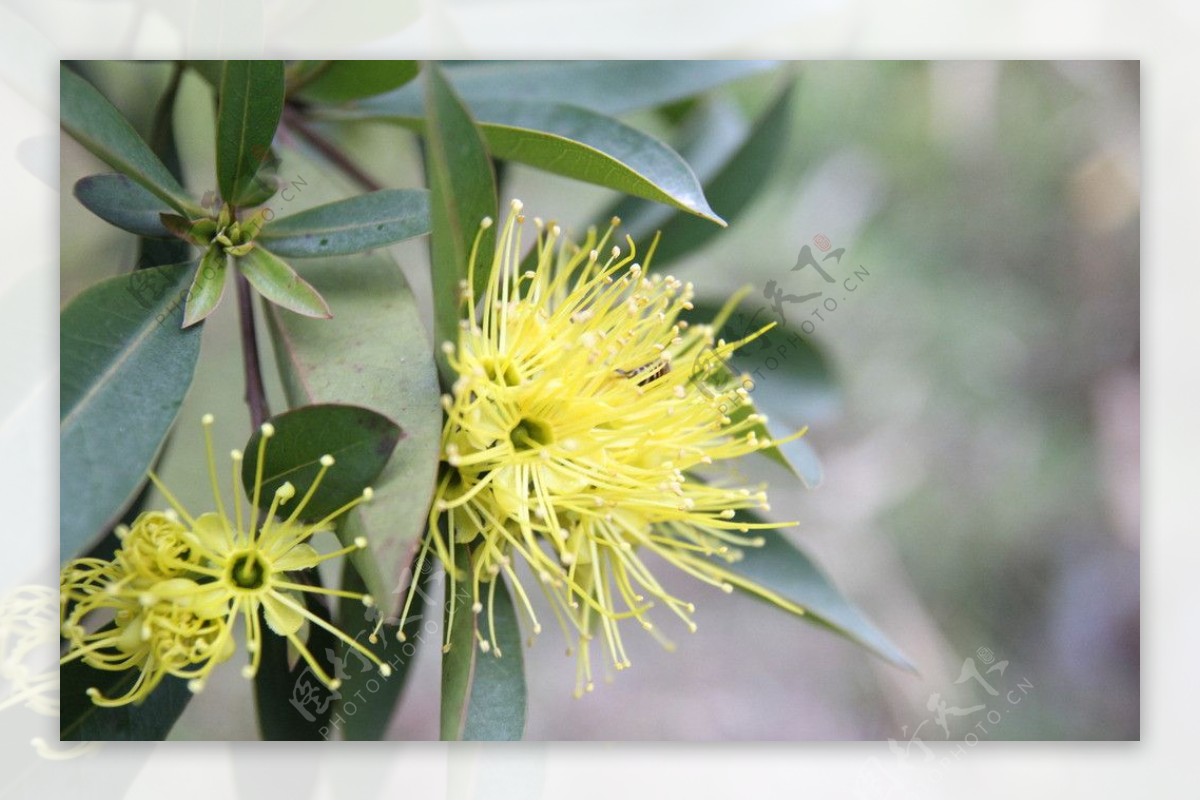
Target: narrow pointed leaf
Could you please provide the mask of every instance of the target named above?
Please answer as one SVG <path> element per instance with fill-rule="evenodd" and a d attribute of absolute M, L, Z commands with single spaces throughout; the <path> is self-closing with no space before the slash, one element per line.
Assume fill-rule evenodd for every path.
<path fill-rule="evenodd" d="M 460 284 L 466 279 L 470 250 L 484 218 L 495 220 L 497 213 L 495 178 L 489 157 L 479 132 L 469 114 L 435 65 L 428 65 L 424 71 L 426 138 L 426 170 L 430 187 L 432 280 L 434 295 L 435 342 L 456 341 L 460 311 Z M 487 257 L 495 250 L 494 226 L 483 232 L 478 251 Z M 435 348 L 444 379 L 453 380 L 439 348 Z"/>
<path fill-rule="evenodd" d="M 260 167 L 267 158 L 282 111 L 284 95 L 284 69 L 282 61 L 227 61 L 222 72 L 217 123 L 217 168 L 219 189 L 226 201 L 239 205 L 256 190 L 255 177 Z"/>
<path fill-rule="evenodd" d="M 265 310 L 285 394 L 291 407 L 317 403 L 349 403 L 373 409 L 396 421 L 407 434 L 375 484 L 375 499 L 358 510 L 370 544 L 368 550 L 352 553 L 350 557 L 382 611 L 390 618 L 397 614 L 407 585 L 405 576 L 426 523 L 436 477 L 442 421 L 438 387 L 431 346 L 423 326 L 417 303 L 399 267 L 387 252 L 381 251 L 354 257 L 353 280 L 347 280 L 347 264 L 344 258 L 315 259 L 304 262 L 305 274 L 339 313 L 331 320 L 310 319 L 270 306 Z M 295 153 L 284 152 L 285 173 L 313 176 L 311 191 L 318 202 L 337 200 L 336 177 L 323 166 Z"/>
<path fill-rule="evenodd" d="M 458 582 L 454 590 L 457 594 L 449 650 L 442 655 L 441 740 L 518 740 L 523 736 L 526 718 L 527 690 L 524 676 L 522 646 L 516 613 L 503 580 L 498 577 L 491 602 L 485 602 L 485 612 L 477 614 L 472 611 L 472 596 L 469 582 Z M 476 627 L 484 627 L 484 638 L 489 638 L 487 603 L 493 603 L 497 646 L 485 653 L 481 651 L 475 636 Z M 470 575 L 470 557 L 468 549 L 459 545 L 455 549 L 456 564 L 466 575 Z M 447 582 L 446 614 L 450 612 L 451 583 Z"/>
<path fill-rule="evenodd" d="M 140 236 L 164 238 L 172 235 L 160 221 L 160 214 L 169 213 L 169 207 L 158 197 L 124 175 L 115 173 L 89 176 L 81 179 L 75 184 L 74 195 L 86 209 L 112 225 Z"/>
<path fill-rule="evenodd" d="M 196 214 L 200 211 L 190 200 L 179 183 L 115 107 L 90 83 L 63 65 L 60 69 L 60 115 L 62 128 L 99 158 L 146 189 L 171 207 L 185 214 Z"/>
<path fill-rule="evenodd" d="M 236 259 L 238 268 L 256 290 L 273 303 L 308 317 L 327 318 L 332 316 L 328 305 L 317 290 L 299 276 L 289 264 L 261 247 L 255 247 L 247 254 Z"/>
<path fill-rule="evenodd" d="M 728 82 L 775 68 L 777 63 L 768 61 L 474 61 L 442 65 L 450 83 L 471 108 L 479 101 L 532 101 L 573 104 L 604 114 L 616 115 L 658 106 L 702 93 Z M 360 104 L 364 111 L 421 116 L 421 97 L 415 86 L 409 86 Z"/>
<path fill-rule="evenodd" d="M 184 319 L 181 325 L 186 328 L 204 319 L 215 310 L 223 296 L 226 284 L 227 270 L 227 257 L 222 247 L 214 246 L 208 249 L 201 261 L 187 297 Z"/>
<path fill-rule="evenodd" d="M 719 225 L 726 223 L 713 211 L 693 170 L 676 152 L 659 140 L 611 117 L 568 104 L 515 101 L 477 101 L 469 111 L 477 116 L 478 126 L 492 157 L 523 163 L 556 174 L 670 205 Z M 389 115 L 385 117 L 414 130 L 428 132 L 429 122 L 435 118 L 427 112 L 424 119 L 417 116 Z"/>
<path fill-rule="evenodd" d="M 723 568 L 735 576 L 753 583 L 754 587 L 739 584 L 737 578 L 731 579 L 737 589 L 769 602 L 780 599 L 803 610 L 803 618 L 827 628 L 857 644 L 901 669 L 915 671 L 913 665 L 901 651 L 864 616 L 830 581 L 823 571 L 784 535 L 782 530 L 761 531 L 765 544 L 760 548 L 748 547 L 743 549 L 743 559 Z M 751 523 L 763 522 L 754 512 L 738 510 L 735 519 Z"/>
<path fill-rule="evenodd" d="M 61 556 L 64 561 L 79 555 L 88 544 L 110 528 L 142 484 L 146 470 L 158 452 L 192 380 L 200 346 L 200 327 L 180 330 L 187 286 L 197 265 L 190 263 L 142 270 L 103 281 L 80 294 L 65 307 L 60 317 L 60 403 L 61 425 L 60 466 L 60 526 Z"/>
<path fill-rule="evenodd" d="M 287 257 L 308 257 L 345 255 L 387 246 L 399 241 L 429 233 L 429 193 L 422 189 L 385 189 L 321 206 L 273 221 L 264 228 L 259 241 L 273 253 Z"/>
<path fill-rule="evenodd" d="M 322 103 L 336 104 L 389 92 L 411 81 L 418 73 L 419 69 L 417 61 L 385 60 L 339 60 L 325 63 L 315 70 L 312 75 L 297 91 L 297 95 L 305 100 Z"/>
<path fill-rule="evenodd" d="M 403 433 L 397 424 L 384 415 L 364 407 L 336 404 L 323 404 L 302 407 L 271 417 L 276 434 L 267 441 L 263 465 L 260 507 L 269 508 L 274 492 L 287 480 L 296 489 L 296 503 L 309 489 L 320 472 L 320 460 L 325 455 L 333 455 L 335 462 L 325 473 L 316 491 L 300 513 L 299 519 L 309 521 L 320 520 L 361 496 L 363 490 L 372 484 L 386 465 Z M 248 498 L 252 498 L 258 467 L 258 452 L 261 434 L 257 430 L 246 443 L 241 478 Z M 294 507 L 289 504 L 279 508 L 284 515 L 294 514 Z"/>

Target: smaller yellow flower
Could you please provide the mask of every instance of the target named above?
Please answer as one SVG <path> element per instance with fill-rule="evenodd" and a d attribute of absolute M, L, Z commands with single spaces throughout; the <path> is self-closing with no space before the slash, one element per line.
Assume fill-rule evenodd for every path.
<path fill-rule="evenodd" d="M 250 509 L 235 499 L 233 519 L 228 515 L 220 492 L 211 435 L 212 415 L 203 416 L 205 434 L 207 463 L 216 511 L 193 516 L 152 472 L 148 477 L 170 502 L 171 510 L 141 513 L 132 526 L 116 530 L 121 543 L 112 560 L 78 559 L 64 567 L 60 594 L 62 633 L 70 648 L 60 661 L 79 659 L 98 669 L 120 671 L 138 667 L 141 672 L 133 688 L 119 698 L 106 698 L 93 687 L 87 692 L 95 704 L 109 706 L 141 702 L 168 675 L 188 679 L 191 691 L 201 691 L 210 672 L 235 651 L 234 627 L 241 617 L 251 661 L 241 672 L 249 679 L 256 674 L 262 657 L 263 635 L 259 612 L 273 633 L 286 638 L 324 684 L 336 690 L 340 680 L 328 675 L 307 648 L 300 633 L 305 623 L 325 629 L 377 665 L 382 676 L 390 675 L 390 667 L 353 638 L 305 607 L 303 592 L 355 599 L 370 607 L 374 602 L 370 595 L 313 586 L 292 580 L 288 573 L 313 568 L 330 559 L 367 547 L 365 537 L 348 546 L 322 555 L 308 542 L 315 533 L 330 530 L 333 520 L 374 495 L 371 489 L 313 524 L 298 520 L 334 461 L 331 455 L 322 456 L 318 474 L 299 502 L 289 506 L 297 491 L 289 481 L 277 489 L 260 526 L 258 522 L 266 447 L 275 430 L 269 423 L 262 426 Z M 232 453 L 234 498 L 238 498 L 243 453 Z M 98 617 L 102 626 L 88 627 Z M 291 513 L 279 520 L 284 507 Z"/>

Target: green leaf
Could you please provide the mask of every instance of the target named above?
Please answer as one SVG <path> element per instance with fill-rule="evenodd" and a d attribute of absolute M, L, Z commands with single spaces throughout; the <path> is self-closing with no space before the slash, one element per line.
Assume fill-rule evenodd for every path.
<path fill-rule="evenodd" d="M 337 692 L 322 684 L 303 657 L 290 664 L 287 639 L 272 634 L 260 607 L 259 625 L 263 631 L 263 653 L 254 681 L 255 702 L 262 739 L 273 741 L 310 741 L 326 739 L 329 730 L 329 722 Z M 324 628 L 309 622 L 306 647 L 327 674 L 334 677 L 335 671 L 331 656 L 336 655 L 340 640 Z M 301 593 L 306 609 L 326 622 L 330 622 L 330 614 L 323 601 L 312 592 Z"/>
<path fill-rule="evenodd" d="M 367 408 L 348 405 L 322 404 L 301 407 L 275 416 L 270 419 L 276 434 L 267 441 L 262 469 L 262 485 L 259 508 L 268 509 L 277 488 L 290 480 L 296 492 L 295 504 L 308 491 L 321 469 L 322 456 L 331 455 L 335 459 L 301 513 L 300 519 L 308 521 L 321 520 L 355 499 L 379 476 L 403 434 L 399 426 L 387 417 Z M 248 497 L 252 499 L 258 467 L 258 454 L 262 431 L 255 431 L 246 444 L 241 478 Z M 289 504 L 280 507 L 280 514 L 291 515 L 293 507 Z"/>
<path fill-rule="evenodd" d="M 802 615 L 806 619 L 831 630 L 900 668 L 915 672 L 915 668 L 903 653 L 885 636 L 848 600 L 833 585 L 821 570 L 779 530 L 761 531 L 765 544 L 760 548 L 748 547 L 743 549 L 743 559 L 730 565 L 717 561 L 729 574 L 728 579 L 739 590 Z M 763 522 L 761 517 L 747 510 L 739 510 L 734 519 L 749 523 Z"/>
<path fill-rule="evenodd" d="M 227 268 L 227 255 L 220 245 L 210 246 L 202 258 L 191 287 L 188 292 L 183 323 L 183 327 L 189 327 L 201 321 L 213 312 L 223 297 L 226 284 Z"/>
<path fill-rule="evenodd" d="M 74 195 L 84 207 L 105 221 L 119 228 L 142 236 L 163 238 L 170 237 L 171 233 L 162 224 L 159 215 L 170 211 L 165 203 L 140 185 L 122 174 L 102 174 L 82 178 L 75 184 Z"/>
<path fill-rule="evenodd" d="M 219 189 L 224 199 L 235 205 L 242 205 L 247 197 L 256 191 L 255 177 L 259 168 L 267 158 L 281 116 L 284 97 L 284 69 L 282 61 L 227 61 L 223 69 L 220 88 L 217 127 L 217 169 Z"/>
<path fill-rule="evenodd" d="M 688 164 L 664 143 L 617 120 L 589 110 L 565 104 L 516 101 L 480 101 L 472 105 L 471 112 L 477 115 L 479 128 L 493 157 L 519 162 L 553 173 L 667 204 L 721 225 L 726 223 L 710 208 L 698 179 Z M 425 117 L 390 115 L 385 118 L 427 134 L 433 116 L 428 110 Z M 466 118 L 467 112 L 462 108 L 461 117 Z"/>
<path fill-rule="evenodd" d="M 141 704 L 115 707 L 96 706 L 86 694 L 87 687 L 95 687 L 108 697 L 119 697 L 132 688 L 140 673 L 139 669 L 116 672 L 98 670 L 76 660 L 59 667 L 60 739 L 66 741 L 150 741 L 164 740 L 193 696 L 183 679 L 167 675 Z"/>
<path fill-rule="evenodd" d="M 350 556 L 384 614 L 394 617 L 403 601 L 404 578 L 427 520 L 439 458 L 442 415 L 432 350 L 424 329 L 416 301 L 399 267 L 387 252 L 379 251 L 354 258 L 352 280 L 347 280 L 347 260 L 340 258 L 306 260 L 305 274 L 339 311 L 332 320 L 316 320 L 293 315 L 271 305 L 265 311 L 286 396 L 291 407 L 328 402 L 355 404 L 376 410 L 400 424 L 406 435 L 375 485 L 375 500 L 359 509 L 371 546 Z M 317 200 L 335 200 L 336 178 L 315 162 L 291 152 L 285 154 L 286 173 L 314 176 L 311 190 Z"/>
<path fill-rule="evenodd" d="M 175 418 L 192 380 L 200 345 L 200 328 L 180 329 L 187 284 L 196 265 L 191 263 L 142 270 L 103 281 L 80 294 L 67 305 L 60 317 L 60 529 L 61 555 L 63 562 L 79 554 L 91 541 L 110 527 L 136 493 Z"/>
<path fill-rule="evenodd" d="M 60 115 L 62 128 L 99 158 L 136 182 L 177 211 L 190 216 L 198 216 L 202 212 L 186 195 L 179 183 L 115 107 L 90 83 L 62 65 L 60 69 Z"/>
<path fill-rule="evenodd" d="M 426 169 L 430 188 L 431 228 L 430 243 L 434 300 L 435 342 L 456 341 L 460 314 L 460 285 L 467 278 L 470 252 L 484 218 L 496 219 L 497 209 L 495 178 L 489 156 L 474 122 L 437 67 L 429 64 L 424 71 L 425 105 Z M 495 225 L 482 233 L 478 249 L 486 262 L 495 249 Z M 447 383 L 453 380 L 440 348 L 436 349 L 439 367 Z M 479 275 L 473 296 L 486 277 Z"/>
<path fill-rule="evenodd" d="M 345 255 L 387 246 L 399 241 L 429 233 L 429 198 L 426 189 L 386 189 L 316 207 L 269 223 L 264 229 L 258 241 L 272 252 L 285 257 L 304 257 Z"/>
<path fill-rule="evenodd" d="M 332 316 L 329 306 L 320 293 L 310 284 L 298 275 L 289 264 L 261 247 L 256 246 L 245 255 L 236 259 L 237 267 L 254 288 L 269 301 L 304 316 L 327 319 Z"/>
<path fill-rule="evenodd" d="M 704 193 L 712 204 L 732 223 L 747 209 L 767 182 L 785 146 L 792 113 L 793 82 L 789 82 L 758 119 L 740 144 L 719 163 L 703 174 Z M 675 214 L 654 224 L 663 233 L 651 265 L 659 267 L 701 247 L 716 235 L 717 229 L 690 215 Z M 624 220 L 637 219 L 639 210 L 629 207 L 638 202 L 633 200 L 628 206 L 624 204 L 613 212 Z M 654 231 L 631 226 L 629 232 L 637 242 Z M 684 151 L 689 164 L 696 165 L 697 161 Z M 694 150 L 699 151 L 706 143 L 702 139 Z M 602 219 L 614 216 L 608 213 Z"/>
<path fill-rule="evenodd" d="M 605 114 L 616 115 L 660 105 L 703 93 L 724 83 L 775 68 L 776 63 L 767 61 L 490 61 L 446 64 L 443 68 L 450 83 L 471 108 L 479 101 L 531 101 L 572 104 Z M 411 86 L 362 103 L 365 112 L 421 116 L 421 95 Z"/>
<path fill-rule="evenodd" d="M 418 73 L 419 69 L 417 61 L 385 60 L 340 60 L 327 62 L 317 69 L 297 90 L 297 95 L 302 99 L 319 103 L 336 104 L 381 94 L 398 88 L 411 81 Z"/>
<path fill-rule="evenodd" d="M 336 718 L 341 721 L 337 728 L 346 741 L 373 741 L 385 739 L 389 723 L 399 702 L 415 658 L 417 648 L 425 638 L 422 626 L 434 560 L 426 559 L 404 628 L 405 641 L 399 639 L 399 626 L 387 623 L 382 626 L 376 643 L 368 642 L 379 612 L 376 608 L 365 609 L 358 601 L 343 600 L 338 607 L 338 624 L 341 629 L 368 647 L 391 667 L 391 676 L 382 677 L 375 666 L 367 663 L 348 646 L 342 645 L 343 664 L 357 666 L 343 681 L 335 711 Z M 364 592 L 368 590 L 358 574 L 348 562 L 343 569 L 342 589 L 354 592 Z M 344 517 L 345 540 L 366 534 L 356 513 Z"/>
<path fill-rule="evenodd" d="M 441 740 L 520 740 L 524 732 L 527 704 L 521 638 L 515 611 L 503 579 L 496 577 L 493 596 L 484 602 L 484 612 L 477 614 L 472 611 L 472 596 L 469 581 L 453 584 L 456 594 L 453 623 L 449 620 L 452 583 L 446 582 L 446 624 L 451 630 L 450 646 L 442 659 Z M 478 627 L 488 625 L 488 608 L 493 609 L 497 646 L 483 654 L 474 635 Z M 470 555 L 468 547 L 455 546 L 456 567 L 470 576 Z M 494 587 L 488 586 L 485 591 L 492 593 Z"/>

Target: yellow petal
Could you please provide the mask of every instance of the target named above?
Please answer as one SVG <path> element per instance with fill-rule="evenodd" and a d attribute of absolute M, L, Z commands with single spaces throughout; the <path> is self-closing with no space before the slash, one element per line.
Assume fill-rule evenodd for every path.
<path fill-rule="evenodd" d="M 302 626 L 304 619 L 300 612 L 284 603 L 280 598 L 285 596 L 298 604 L 304 603 L 291 593 L 273 592 L 263 596 L 264 617 L 270 628 L 277 634 L 284 636 L 295 634 Z"/>
<path fill-rule="evenodd" d="M 228 520 L 215 513 L 206 513 L 197 518 L 191 533 L 199 541 L 202 548 L 208 552 L 223 555 L 229 552 L 232 546 L 232 533 Z"/>
<path fill-rule="evenodd" d="M 288 552 L 273 561 L 273 569 L 277 571 L 295 571 L 314 567 L 320 562 L 320 555 L 312 546 L 306 543 L 301 543 L 292 547 Z"/>

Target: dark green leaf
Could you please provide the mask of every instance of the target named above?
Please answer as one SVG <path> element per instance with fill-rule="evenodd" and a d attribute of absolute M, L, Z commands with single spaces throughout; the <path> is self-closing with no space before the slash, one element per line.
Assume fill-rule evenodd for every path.
<path fill-rule="evenodd" d="M 278 174 L 279 158 L 276 154 L 274 148 L 270 148 L 263 163 L 259 168 L 250 187 L 240 199 L 240 206 L 245 207 L 252 207 L 264 204 L 282 189 L 283 183 Z"/>
<path fill-rule="evenodd" d="M 297 500 L 304 496 L 320 471 L 320 460 L 325 455 L 332 455 L 336 461 L 326 472 L 317 490 L 308 502 L 300 516 L 304 520 L 320 520 L 361 495 L 382 471 L 403 434 L 399 426 L 387 417 L 369 409 L 356 406 L 327 404 L 306 406 L 277 415 L 269 421 L 275 428 L 275 435 L 267 441 L 263 465 L 260 508 L 270 507 L 275 490 L 287 480 L 295 487 Z M 242 477 L 247 496 L 252 498 L 258 464 L 258 453 L 261 432 L 256 430 L 246 445 Z M 291 514 L 290 505 L 280 508 L 280 514 Z"/>
<path fill-rule="evenodd" d="M 266 312 L 285 394 L 291 407 L 326 402 L 351 403 L 377 410 L 399 423 L 407 435 L 375 484 L 375 500 L 359 509 L 371 546 L 350 556 L 382 610 L 390 617 L 395 615 L 404 598 L 395 592 L 411 562 L 415 545 L 425 528 L 436 477 L 442 421 L 437 380 L 431 349 L 414 296 L 398 266 L 388 253 L 379 251 L 354 258 L 353 280 L 348 280 L 345 258 L 306 260 L 305 274 L 339 311 L 332 320 L 317 320 L 296 316 L 271 305 Z M 311 190 L 321 202 L 336 199 L 334 177 L 320 165 L 293 153 L 286 153 L 287 173 L 315 176 Z"/>
<path fill-rule="evenodd" d="M 97 670 L 77 659 L 59 667 L 60 694 L 60 738 L 64 741 L 151 741 L 164 739 L 193 696 L 185 680 L 171 676 L 164 677 L 158 687 L 140 704 L 115 707 L 99 707 L 86 694 L 87 687 L 95 687 L 108 697 L 119 697 L 132 688 L 140 673 L 138 668 L 121 672 Z"/>
<path fill-rule="evenodd" d="M 447 581 L 446 624 L 451 630 L 450 648 L 442 657 L 441 740 L 520 740 L 524 731 L 527 705 L 521 638 L 515 611 L 503 579 L 496 577 L 493 597 L 484 601 L 484 612 L 477 614 L 472 611 L 472 596 L 469 582 L 459 582 L 453 587 L 456 593 L 453 626 L 450 622 L 451 583 Z M 480 649 L 475 634 L 478 627 L 488 626 L 488 608 L 493 608 L 497 645 L 484 654 Z M 455 546 L 455 558 L 458 569 L 470 576 L 470 555 L 467 547 Z M 490 638 L 490 632 L 485 627 L 484 636 Z"/>
<path fill-rule="evenodd" d="M 739 218 L 766 184 L 785 144 L 792 111 L 792 84 L 790 81 L 776 99 L 762 114 L 739 147 L 703 176 L 704 192 L 710 202 L 731 222 Z M 659 267 L 703 246 L 715 236 L 717 229 L 690 215 L 676 214 L 655 224 L 663 234 L 654 256 L 653 266 Z M 653 232 L 632 228 L 629 232 L 637 240 Z M 630 219 L 632 213 L 624 207 L 614 212 L 623 219 Z M 684 150 L 688 163 L 700 169 L 691 154 Z"/>
<path fill-rule="evenodd" d="M 227 257 L 223 249 L 218 245 L 210 246 L 201 261 L 193 282 L 187 296 L 183 326 L 188 327 L 204 319 L 213 312 L 221 300 L 225 290 L 227 273 Z"/>
<path fill-rule="evenodd" d="M 255 177 L 259 168 L 268 157 L 272 141 L 281 116 L 284 96 L 284 69 L 282 61 L 227 61 L 223 70 L 220 87 L 217 126 L 217 168 L 219 188 L 224 200 L 239 206 L 256 190 Z"/>
<path fill-rule="evenodd" d="M 492 61 L 446 64 L 444 69 L 449 81 L 471 108 L 478 101 L 533 101 L 570 104 L 612 115 L 653 107 L 702 93 L 724 83 L 774 68 L 776 63 L 765 61 Z M 363 109 L 388 114 L 421 116 L 421 100 L 419 92 L 411 86 L 362 103 Z"/>
<path fill-rule="evenodd" d="M 63 310 L 60 321 L 60 412 L 61 416 L 60 485 L 61 558 L 65 561 L 79 554 L 88 543 L 110 527 L 137 492 L 177 413 L 192 380 L 200 344 L 200 327 L 180 330 L 187 285 L 196 266 L 195 262 L 137 271 L 101 282 L 80 294 Z"/>
<path fill-rule="evenodd" d="M 725 223 L 710 207 L 695 173 L 682 158 L 664 143 L 617 120 L 589 110 L 564 104 L 515 101 L 502 102 L 480 101 L 472 105 L 471 112 L 478 115 L 479 128 L 493 157 L 522 163 L 550 172 L 674 206 L 720 225 Z M 429 135 L 428 123 L 435 118 L 427 110 L 426 117 L 391 115 L 386 118 Z M 436 191 L 431 170 L 431 190 Z"/>
<path fill-rule="evenodd" d="M 320 293 L 296 273 L 289 264 L 261 247 L 254 247 L 249 253 L 236 259 L 237 267 L 254 288 L 269 301 L 304 316 L 327 319 L 332 316 L 329 306 Z"/>
<path fill-rule="evenodd" d="M 743 549 L 743 558 L 729 566 L 719 563 L 733 575 L 729 579 L 738 589 L 770 602 L 790 605 L 793 612 L 803 611 L 803 617 L 831 630 L 863 647 L 897 667 L 915 672 L 915 668 L 900 650 L 893 644 L 847 599 L 833 585 L 821 570 L 779 530 L 761 531 L 765 542 L 761 548 L 748 547 Z M 749 523 L 759 523 L 763 520 L 751 511 L 739 510 L 734 519 Z"/>
<path fill-rule="evenodd" d="M 491 163 L 479 132 L 469 114 L 435 65 L 428 65 L 424 71 L 425 102 L 426 168 L 430 189 L 431 227 L 430 242 L 434 299 L 435 342 L 456 341 L 461 308 L 460 285 L 467 278 L 469 255 L 484 218 L 495 220 L 497 213 L 496 188 Z M 494 226 L 483 232 L 478 249 L 486 262 L 494 251 Z M 435 348 L 439 366 L 447 382 L 453 380 L 439 348 Z M 477 286 L 487 277 L 479 275 Z"/>
<path fill-rule="evenodd" d="M 74 195 L 86 209 L 112 225 L 141 236 L 154 237 L 167 237 L 171 235 L 160 220 L 159 214 L 170 212 L 164 202 L 137 183 L 122 174 L 104 174 L 85 177 L 75 184 Z"/>
<path fill-rule="evenodd" d="M 397 89 L 415 78 L 419 69 L 416 61 L 382 60 L 338 60 L 324 63 L 297 91 L 298 96 L 305 100 L 331 104 L 335 104 L 377 95 Z"/>
<path fill-rule="evenodd" d="M 60 68 L 60 114 L 62 128 L 99 158 L 136 182 L 177 211 L 196 217 L 202 212 L 188 198 L 179 183 L 139 136 L 126 119 L 88 82 L 64 66 Z"/>
<path fill-rule="evenodd" d="M 271 222 L 264 229 L 258 241 L 272 252 L 287 257 L 303 257 L 347 255 L 386 246 L 411 237 L 429 233 L 429 198 L 426 189 L 385 189 L 321 206 Z"/>
<path fill-rule="evenodd" d="M 372 741 L 385 739 L 389 722 L 393 715 L 407 682 L 417 649 L 426 636 L 422 630 L 430 578 L 434 560 L 426 559 L 404 628 L 405 641 L 399 640 L 399 626 L 387 623 L 382 626 L 375 644 L 368 641 L 380 611 L 376 608 L 365 609 L 356 601 L 345 601 L 338 605 L 338 626 L 375 652 L 391 669 L 391 675 L 383 678 L 374 665 L 368 665 L 347 646 L 342 645 L 342 654 L 346 664 L 359 666 L 344 681 L 340 690 L 341 698 L 336 705 L 336 715 L 342 721 L 337 727 L 344 740 L 363 740 Z M 348 562 L 343 571 L 343 589 L 355 592 L 367 592 L 366 584 Z M 345 530 L 343 540 L 366 534 L 355 512 L 344 518 Z"/>
<path fill-rule="evenodd" d="M 307 741 L 327 739 L 333 706 L 332 701 L 338 693 L 322 684 L 305 660 L 298 658 L 293 666 L 289 664 L 287 639 L 272 634 L 260 608 L 259 624 L 264 632 L 261 662 L 254 679 L 255 702 L 262 739 L 273 741 Z M 331 657 L 336 654 L 341 641 L 325 628 L 309 623 L 306 647 L 327 675 L 334 676 L 335 670 Z M 302 593 L 305 606 L 309 612 L 329 623 L 330 615 L 324 603 L 312 593 Z"/>

